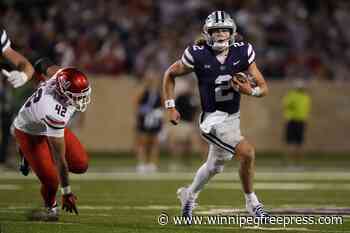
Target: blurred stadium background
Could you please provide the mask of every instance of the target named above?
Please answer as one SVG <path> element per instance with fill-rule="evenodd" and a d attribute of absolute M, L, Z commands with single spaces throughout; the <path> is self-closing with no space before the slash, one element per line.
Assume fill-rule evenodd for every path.
<path fill-rule="evenodd" d="M 76 66 L 88 73 L 93 89 L 92 103 L 84 115 L 77 116 L 72 126 L 91 155 L 90 171 L 80 179 L 73 176 L 73 185 L 77 190 L 82 211 L 80 217 L 64 215 L 62 225 L 27 224 L 24 214 L 27 210 L 40 205 L 37 183 L 32 175 L 28 178 L 22 177 L 13 169 L 17 156 L 11 144 L 9 152 L 9 163 L 0 166 L 0 232 L 122 232 L 210 232 L 241 231 L 227 226 L 210 227 L 196 226 L 191 228 L 159 227 L 154 219 L 163 210 L 175 216 L 179 210 L 175 197 L 176 188 L 181 184 L 189 182 L 192 175 L 205 158 L 206 145 L 197 137 L 191 152 L 185 155 L 178 168 L 172 170 L 171 165 L 174 161 L 170 154 L 169 137 L 171 127 L 166 121 L 159 136 L 161 144 L 159 171 L 145 175 L 136 173 L 136 122 L 134 97 L 144 81 L 145 72 L 150 69 L 154 70 L 156 78 L 160 79 L 166 68 L 182 54 L 186 46 L 199 37 L 206 16 L 212 11 L 221 9 L 230 13 L 237 22 L 239 34 L 254 45 L 257 56 L 257 62 L 270 86 L 270 95 L 262 99 L 245 97 L 242 101 L 241 117 L 242 133 L 257 146 L 257 188 L 267 208 L 344 208 L 348 206 L 350 151 L 350 58 L 350 2 L 345 0 L 330 1 L 296 0 L 289 1 L 267 0 L 212 0 L 208 1 L 192 0 L 100 0 L 59 1 L 31 0 L 1 0 L 0 5 L 0 23 L 8 33 L 14 47 L 33 62 L 39 57 L 47 56 L 64 66 Z M 311 114 L 308 122 L 303 150 L 305 156 L 299 167 L 291 167 L 286 158 L 287 148 L 284 139 L 283 97 L 290 88 L 301 80 L 312 100 Z M 238 183 L 236 161 L 228 163 L 224 174 L 216 179 L 200 200 L 202 211 L 229 208 L 243 208 L 243 198 L 239 189 L 235 190 Z M 8 112 L 12 117 L 31 92 L 34 84 L 17 90 L 10 88 L 3 77 L 0 88 L 2 119 Z M 289 230 L 293 232 L 325 231 L 330 232 L 350 232 L 350 225 L 344 224 L 340 226 L 309 226 Z M 179 80 L 178 94 L 196 84 Z M 1 59 L 1 67 L 12 67 Z M 192 91 L 198 103 L 197 90 Z M 234 184 L 230 188 L 231 174 Z M 260 229 L 245 229 L 254 232 Z M 220 195 L 216 196 L 216 190 L 220 190 Z"/>

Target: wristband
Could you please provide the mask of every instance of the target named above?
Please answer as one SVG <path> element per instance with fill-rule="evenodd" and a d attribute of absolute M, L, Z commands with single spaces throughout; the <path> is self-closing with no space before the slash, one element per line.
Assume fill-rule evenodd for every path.
<path fill-rule="evenodd" d="M 174 99 L 167 99 L 169 100 L 165 100 L 165 107 L 166 109 L 173 108 L 175 107 L 175 103 Z"/>
<path fill-rule="evenodd" d="M 262 93 L 261 88 L 260 87 L 256 87 L 252 89 L 252 91 L 251 95 L 256 97 L 260 97 Z"/>
<path fill-rule="evenodd" d="M 71 188 L 68 184 L 68 186 L 64 187 L 61 188 L 61 191 L 62 195 L 66 195 L 71 193 Z"/>

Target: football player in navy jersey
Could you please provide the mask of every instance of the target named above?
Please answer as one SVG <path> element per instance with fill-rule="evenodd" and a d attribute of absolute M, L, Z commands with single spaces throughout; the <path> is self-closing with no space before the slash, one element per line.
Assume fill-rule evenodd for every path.
<path fill-rule="evenodd" d="M 11 42 L 5 30 L 0 28 L 0 55 L 8 61 L 12 63 L 18 70 L 9 71 L 2 69 L 2 74 L 6 77 L 8 82 L 15 88 L 17 88 L 23 85 L 33 77 L 34 69 L 30 62 L 22 55 L 15 50 L 11 48 Z M 2 139 L 0 145 L 0 164 L 5 163 L 9 155 L 8 150 L 11 141 L 10 136 L 10 128 L 12 120 L 12 110 L 3 107 L 3 111 L 1 111 L 1 116 L 2 120 L 1 129 Z M 6 88 L 4 88 L 5 91 L 3 92 L 4 96 L 8 96 L 5 94 L 8 92 Z M 2 99 L 6 102 L 6 97 Z M 2 104 L 6 105 L 3 101 Z"/>
<path fill-rule="evenodd" d="M 240 98 L 241 94 L 257 97 L 264 97 L 268 92 L 267 85 L 255 62 L 255 53 L 251 44 L 246 42 L 235 42 L 236 26 L 232 18 L 225 11 L 215 11 L 208 16 L 203 27 L 203 35 L 206 43 L 196 43 L 186 48 L 181 58 L 169 67 L 163 76 L 163 93 L 168 116 L 170 121 L 175 125 L 179 123 L 181 117 L 175 106 L 174 96 L 175 78 L 192 72 L 196 74 L 199 89 L 202 111 L 200 118 L 200 130 L 203 137 L 209 144 L 208 159 L 198 170 L 192 183 L 186 187 L 179 188 L 177 193 L 181 203 L 183 217 L 192 217 L 192 211 L 195 206 L 195 201 L 204 186 L 214 175 L 223 171 L 225 161 L 230 160 L 235 156 L 240 162 L 240 168 L 239 172 L 246 201 L 246 209 L 253 216 L 263 218 L 269 217 L 253 190 L 253 180 L 255 169 L 255 149 L 240 133 Z M 250 82 L 246 73 L 253 77 L 255 81 L 255 86 Z"/>

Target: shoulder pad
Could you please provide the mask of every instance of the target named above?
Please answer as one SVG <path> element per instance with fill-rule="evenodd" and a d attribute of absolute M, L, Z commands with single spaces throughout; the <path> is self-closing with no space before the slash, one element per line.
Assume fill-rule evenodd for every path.
<path fill-rule="evenodd" d="M 250 64 L 254 62 L 255 60 L 255 52 L 252 45 L 249 43 L 247 43 L 247 49 L 248 63 Z"/>
<path fill-rule="evenodd" d="M 237 49 L 239 49 L 241 56 L 247 59 L 247 63 L 248 65 L 254 62 L 255 60 L 255 52 L 252 45 L 248 42 L 247 42 L 241 41 L 243 42 L 236 42 L 231 45 Z"/>
<path fill-rule="evenodd" d="M 184 64 L 189 67 L 192 68 L 194 68 L 199 57 L 197 56 L 201 56 L 201 54 L 207 50 L 207 46 L 206 45 L 202 45 L 192 44 L 186 48 L 181 59 L 183 63 Z"/>
<path fill-rule="evenodd" d="M 1 53 L 4 53 L 6 49 L 10 47 L 11 43 L 9 38 L 5 30 L 1 29 L 0 40 L 0 49 Z"/>

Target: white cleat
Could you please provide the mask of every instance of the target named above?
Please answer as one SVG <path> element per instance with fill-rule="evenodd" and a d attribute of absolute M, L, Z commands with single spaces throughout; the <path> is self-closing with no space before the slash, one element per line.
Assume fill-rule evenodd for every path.
<path fill-rule="evenodd" d="M 59 217 L 59 209 L 57 203 L 52 207 L 47 209 L 47 221 L 58 221 Z"/>
<path fill-rule="evenodd" d="M 266 222 L 267 224 L 270 217 L 270 215 L 269 213 L 265 211 L 264 206 L 260 203 L 256 205 L 254 205 L 251 203 L 250 202 L 246 202 L 246 208 L 249 214 L 254 217 L 257 218 L 265 219 L 267 220 Z"/>
<path fill-rule="evenodd" d="M 44 210 L 35 210 L 31 211 L 28 217 L 29 220 L 34 221 L 58 221 L 59 219 L 59 209 L 56 203 L 53 207 L 49 207 Z"/>
<path fill-rule="evenodd" d="M 181 208 L 182 216 L 192 218 L 192 214 L 193 210 L 197 205 L 197 204 L 195 201 L 197 197 L 198 196 L 192 193 L 188 190 L 188 187 L 182 187 L 177 190 L 177 196 L 178 198 L 181 202 Z"/>

